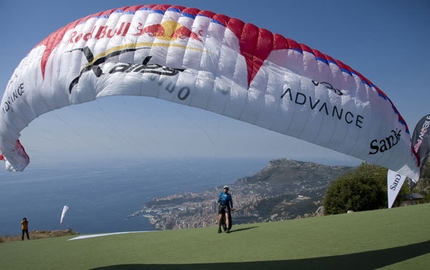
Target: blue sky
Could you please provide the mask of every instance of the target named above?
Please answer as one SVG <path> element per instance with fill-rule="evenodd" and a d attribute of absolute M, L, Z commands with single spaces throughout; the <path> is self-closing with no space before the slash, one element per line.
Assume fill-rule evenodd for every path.
<path fill-rule="evenodd" d="M 241 19 L 309 46 L 342 61 L 368 78 L 390 97 L 412 130 L 420 118 L 430 112 L 428 104 L 430 71 L 430 1 L 387 1 L 344 1 L 338 0 L 318 1 L 226 1 L 222 0 L 212 1 L 155 1 L 109 0 L 99 1 L 83 0 L 62 1 L 46 0 L 42 1 L 4 0 L 0 2 L 1 15 L 0 19 L 1 42 L 0 87 L 1 95 L 13 71 L 20 61 L 34 46 L 51 33 L 70 22 L 93 13 L 113 8 L 141 4 L 173 4 L 209 10 Z M 357 165 L 362 161 L 292 138 L 208 112 L 153 99 L 138 97 L 111 97 L 80 105 L 72 106 L 42 115 L 23 130 L 21 140 L 31 158 L 30 168 L 42 163 L 73 163 L 85 160 L 100 162 L 107 160 L 135 161 L 155 157 L 173 161 L 185 157 L 205 156 L 218 158 L 255 157 L 272 159 L 287 158 L 331 164 Z"/>

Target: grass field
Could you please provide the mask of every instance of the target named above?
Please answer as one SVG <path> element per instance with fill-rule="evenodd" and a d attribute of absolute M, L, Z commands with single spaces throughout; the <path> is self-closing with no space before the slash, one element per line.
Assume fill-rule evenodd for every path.
<path fill-rule="evenodd" d="M 22 269 L 176 269 L 304 269 L 430 269 L 430 204 L 419 205 L 382 210 L 268 223 L 260 223 L 234 226 L 230 234 L 217 234 L 217 227 L 167 231 L 161 231 L 114 235 L 70 241 L 73 236 L 25 241 L 10 242 L 0 244 L 0 268 L 5 270 Z"/>

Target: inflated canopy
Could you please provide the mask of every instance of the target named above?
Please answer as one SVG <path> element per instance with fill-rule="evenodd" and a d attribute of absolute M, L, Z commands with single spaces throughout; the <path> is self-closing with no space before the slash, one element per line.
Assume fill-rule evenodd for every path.
<path fill-rule="evenodd" d="M 387 95 L 361 74 L 345 64 L 305 45 L 240 20 L 212 12 L 179 6 L 161 5 L 141 5 L 108 10 L 82 18 L 65 26 L 50 35 L 32 49 L 15 70 L 6 88 L 1 105 L 0 128 L 0 148 L 7 165 L 11 169 L 21 171 L 29 164 L 29 158 L 19 141 L 20 133 L 30 122 L 41 114 L 73 104 L 88 102 L 100 97 L 115 95 L 128 95 L 153 97 L 206 110 L 304 140 L 373 163 L 386 167 L 413 178 L 418 178 L 419 164 L 412 146 L 410 134 L 407 125 Z"/>

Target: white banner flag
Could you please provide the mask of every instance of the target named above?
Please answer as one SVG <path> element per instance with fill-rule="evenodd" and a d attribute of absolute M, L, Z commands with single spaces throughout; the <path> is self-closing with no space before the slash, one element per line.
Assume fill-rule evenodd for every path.
<path fill-rule="evenodd" d="M 69 208 L 66 204 L 63 208 L 60 220 L 60 224 L 62 224 L 64 218 L 67 211 L 68 211 Z"/>
<path fill-rule="evenodd" d="M 387 182 L 388 202 L 388 208 L 391 208 L 400 190 L 401 189 L 406 178 L 406 176 L 404 176 L 394 171 L 390 170 L 388 170 L 387 177 Z"/>

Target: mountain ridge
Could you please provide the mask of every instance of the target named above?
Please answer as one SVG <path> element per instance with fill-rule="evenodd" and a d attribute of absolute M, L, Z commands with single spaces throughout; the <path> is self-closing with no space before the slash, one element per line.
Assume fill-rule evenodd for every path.
<path fill-rule="evenodd" d="M 283 159 L 270 160 L 268 165 L 253 176 L 239 179 L 242 183 L 253 183 L 261 181 L 268 181 L 276 184 L 288 181 L 307 180 L 317 180 L 316 177 L 320 180 L 330 180 L 334 175 L 339 176 L 354 167 L 337 165 L 333 166 L 324 165 L 313 162 L 309 162 L 299 161 L 285 158 Z"/>
<path fill-rule="evenodd" d="M 291 219 L 317 215 L 318 210 L 321 206 L 324 194 L 330 183 L 340 176 L 353 171 L 356 167 L 348 166 L 331 166 L 310 162 L 306 162 L 287 159 L 270 160 L 268 165 L 253 176 L 240 178 L 230 185 L 230 190 L 232 194 L 235 206 L 233 217 L 234 224 L 240 224 Z M 205 227 L 217 224 L 217 208 L 216 199 L 218 194 L 222 191 L 222 186 L 209 189 L 202 193 L 189 192 L 154 199 L 146 203 L 142 209 L 128 216 L 133 217 L 141 215 L 148 218 L 153 226 L 160 230 Z"/>

